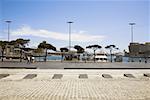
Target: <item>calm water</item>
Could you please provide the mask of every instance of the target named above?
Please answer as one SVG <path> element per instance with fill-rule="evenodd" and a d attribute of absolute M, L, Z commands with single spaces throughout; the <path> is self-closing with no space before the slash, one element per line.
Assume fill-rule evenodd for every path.
<path fill-rule="evenodd" d="M 51 55 L 53 56 L 47 56 L 47 60 L 61 60 L 61 56 L 57 56 Z M 44 61 L 44 58 L 46 57 L 36 57 L 35 60 L 38 61 Z"/>
<path fill-rule="evenodd" d="M 145 62 L 145 58 L 136 58 L 130 59 L 132 58 L 127 57 L 123 57 L 123 62 L 131 62 L 132 59 L 133 61 L 134 62 L 139 62 L 140 59 L 142 61 L 140 62 Z M 61 56 L 57 56 L 53 55 L 51 56 L 47 56 L 47 60 L 49 61 L 52 60 L 56 61 L 54 60 L 61 61 Z M 44 57 L 36 57 L 35 60 L 38 61 L 44 61 Z M 149 62 L 150 62 L 150 58 L 146 61 Z M 110 61 L 111 61 L 109 56 L 108 59 Z M 114 58 L 116 57 L 113 57 L 113 61 L 114 63 Z"/>

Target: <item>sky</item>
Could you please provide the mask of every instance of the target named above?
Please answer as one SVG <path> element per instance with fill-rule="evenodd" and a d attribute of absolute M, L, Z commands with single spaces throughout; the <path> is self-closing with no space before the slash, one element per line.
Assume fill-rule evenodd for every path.
<path fill-rule="evenodd" d="M 11 20 L 10 29 L 10 39 L 12 40 L 20 38 L 30 39 L 29 47 L 36 47 L 41 41 L 45 40 L 49 43 L 57 47 L 57 49 L 68 46 L 68 41 L 69 37 L 68 32 L 68 21 L 73 21 L 71 28 L 71 34 L 72 46 L 77 44 L 85 48 L 85 47 L 89 45 L 96 44 L 101 45 L 103 48 L 108 45 L 113 44 L 120 48 L 120 51 L 128 50 L 128 46 L 131 41 L 131 28 L 129 23 L 133 22 L 137 24 L 133 26 L 134 32 L 134 42 L 138 42 L 142 43 L 146 42 L 150 42 L 150 0 L 69 0 L 11 0 L 0 0 L 0 40 L 7 40 L 8 33 L 7 32 L 7 24 L 4 22 L 7 20 Z"/>

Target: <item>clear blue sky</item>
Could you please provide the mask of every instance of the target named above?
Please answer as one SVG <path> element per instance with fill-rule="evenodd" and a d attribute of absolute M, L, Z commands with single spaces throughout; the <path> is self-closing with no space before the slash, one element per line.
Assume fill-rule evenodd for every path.
<path fill-rule="evenodd" d="M 150 14 L 149 16 L 150 10 L 150 1 L 148 0 L 105 0 L 94 0 L 96 1 L 88 0 L 89 1 L 83 0 L 70 0 L 72 1 L 66 0 L 0 0 L 0 39 L 5 40 L 7 39 L 7 26 L 4 21 L 8 19 L 13 21 L 11 24 L 11 39 L 16 39 L 14 38 L 22 37 L 31 39 L 30 46 L 34 46 L 43 40 L 47 40 L 50 43 L 59 48 L 68 45 L 68 37 L 66 37 L 68 34 L 68 26 L 67 21 L 73 21 L 72 28 L 72 33 L 75 38 L 72 37 L 72 45 L 78 44 L 84 47 L 90 44 L 98 44 L 104 47 L 110 44 L 114 44 L 118 46 L 121 50 L 128 49 L 128 45 L 131 40 L 130 26 L 127 24 L 130 22 L 135 22 L 136 24 L 134 28 L 134 41 L 143 43 L 144 42 L 150 42 Z M 84 38 L 85 35 L 85 40 Z"/>

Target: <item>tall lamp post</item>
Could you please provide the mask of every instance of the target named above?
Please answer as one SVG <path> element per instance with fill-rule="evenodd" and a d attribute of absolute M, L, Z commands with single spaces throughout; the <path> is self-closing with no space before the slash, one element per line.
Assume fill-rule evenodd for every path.
<path fill-rule="evenodd" d="M 136 23 L 129 23 L 129 24 L 131 27 L 131 43 L 133 43 L 133 25 L 136 25 Z"/>
<path fill-rule="evenodd" d="M 13 21 L 8 20 L 4 21 L 8 24 L 8 42 L 10 39 L 10 23 Z"/>
<path fill-rule="evenodd" d="M 69 25 L 69 51 L 71 48 L 71 24 L 74 22 L 70 21 L 66 23 L 70 24 Z"/>

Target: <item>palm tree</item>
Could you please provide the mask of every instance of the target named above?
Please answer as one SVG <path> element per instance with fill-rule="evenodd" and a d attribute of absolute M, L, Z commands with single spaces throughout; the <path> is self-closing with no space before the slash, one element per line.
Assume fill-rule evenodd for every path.
<path fill-rule="evenodd" d="M 44 61 L 46 62 L 47 55 L 47 51 L 48 49 L 51 50 L 56 51 L 56 47 L 52 46 L 54 45 L 49 44 L 45 41 L 44 41 L 38 45 L 38 48 L 41 48 L 46 50 L 45 54 L 45 58 Z"/>
<path fill-rule="evenodd" d="M 22 38 L 16 39 L 16 41 L 14 42 L 14 45 L 17 45 L 20 48 L 20 62 L 22 62 L 22 53 L 24 52 L 21 50 L 24 49 L 27 43 L 28 44 L 30 40 L 29 39 L 22 39 Z M 13 42 L 13 41 L 12 41 Z M 15 42 L 16 42 L 16 43 Z"/>
<path fill-rule="evenodd" d="M 95 61 L 95 53 L 97 49 L 101 49 L 102 47 L 99 45 L 90 45 L 85 48 L 93 49 L 94 53 L 94 63 Z"/>
<path fill-rule="evenodd" d="M 117 46 L 113 45 L 109 45 L 104 48 L 111 50 L 110 51 L 111 61 L 112 63 L 112 50 L 115 49 L 117 50 L 120 49 L 115 47 Z"/>
<path fill-rule="evenodd" d="M 76 45 L 74 47 L 77 51 L 78 55 L 78 59 L 79 61 L 80 53 L 84 53 L 84 48 L 80 47 L 82 46 Z"/>
<path fill-rule="evenodd" d="M 61 62 L 62 62 L 64 54 L 63 55 L 64 52 L 68 52 L 69 51 L 68 48 L 60 48 L 61 53 L 62 52 L 62 57 Z"/>
<path fill-rule="evenodd" d="M 20 39 L 16 39 L 16 43 L 23 47 L 25 47 L 25 45 L 29 43 L 30 40 L 29 39 L 25 39 L 19 38 Z"/>

